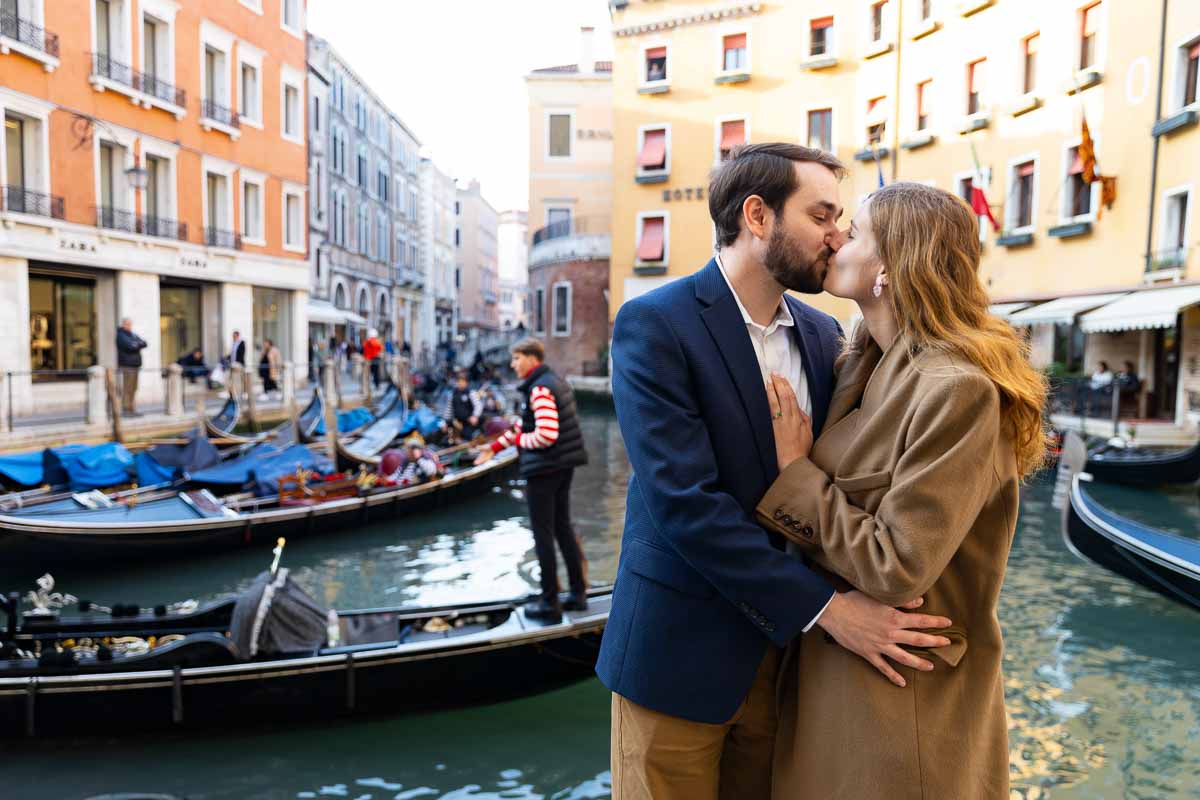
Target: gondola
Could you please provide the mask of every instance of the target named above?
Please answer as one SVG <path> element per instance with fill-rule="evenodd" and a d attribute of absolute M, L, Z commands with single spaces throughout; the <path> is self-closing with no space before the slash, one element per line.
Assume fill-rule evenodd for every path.
<path fill-rule="evenodd" d="M 8 627 L 0 632 L 0 737 L 103 734 L 171 729 L 209 728 L 428 711 L 497 702 L 545 692 L 591 676 L 611 604 L 611 587 L 591 589 L 587 611 L 566 612 L 558 622 L 542 623 L 526 617 L 523 600 L 408 609 L 402 607 L 328 613 L 291 581 L 286 570 L 271 568 L 239 596 L 181 614 L 177 608 L 131 609 L 66 618 L 43 608 L 41 614 L 20 614 L 15 594 L 4 600 Z"/>
<path fill-rule="evenodd" d="M 236 436 L 233 432 L 240 421 L 243 412 L 239 398 L 239 392 L 229 391 L 228 398 L 217 414 L 212 417 L 204 417 L 204 426 L 209 436 L 215 438 L 227 438 Z"/>
<path fill-rule="evenodd" d="M 404 397 L 398 394 L 394 403 L 373 422 L 364 428 L 354 437 L 337 437 L 336 446 L 338 463 L 340 469 L 375 468 L 380 462 L 381 454 L 397 439 L 403 430 L 408 416 L 408 405 Z"/>
<path fill-rule="evenodd" d="M 1068 547 L 1075 554 L 1181 604 L 1200 610 L 1200 541 L 1170 534 L 1121 516 L 1101 506 L 1088 492 L 1086 486 L 1092 477 L 1086 473 L 1077 473 L 1071 477 L 1069 499 L 1064 508 L 1063 534 Z"/>
<path fill-rule="evenodd" d="M 319 388 L 314 391 L 308 404 L 296 419 L 290 419 L 261 434 L 248 436 L 232 433 L 233 428 L 237 422 L 236 418 L 228 431 L 218 432 L 212 420 L 205 418 L 205 426 L 210 436 L 217 437 L 244 447 L 249 447 L 266 440 L 277 441 L 290 437 L 292 441 L 306 441 L 315 436 L 315 431 L 323 418 L 324 412 L 323 395 Z M 231 406 L 237 406 L 240 415 L 240 409 L 237 398 L 231 396 L 222 410 L 214 419 L 222 419 Z"/>
<path fill-rule="evenodd" d="M 1137 486 L 1150 486 L 1177 483 L 1193 483 L 1200 479 L 1200 442 L 1189 448 L 1169 450 L 1138 448 L 1117 448 L 1102 446 L 1089 451 L 1086 469 L 1095 479 L 1108 483 L 1118 483 Z"/>
<path fill-rule="evenodd" d="M 295 480 L 284 493 L 256 497 L 243 493 L 221 498 L 208 489 L 166 490 L 128 502 L 107 500 L 101 493 L 77 497 L 78 505 L 68 512 L 58 508 L 41 514 L 33 507 L 0 514 L 0 559 L 37 558 L 46 564 L 74 560 L 127 560 L 158 557 L 174 553 L 226 551 L 279 536 L 317 535 L 447 505 L 489 490 L 514 474 L 519 454 L 512 447 L 483 465 L 451 469 L 441 478 L 414 486 L 359 486 L 352 475 L 326 487 L 319 483 L 303 488 Z M 314 452 L 296 443 L 258 474 L 260 485 L 295 472 L 296 459 Z"/>

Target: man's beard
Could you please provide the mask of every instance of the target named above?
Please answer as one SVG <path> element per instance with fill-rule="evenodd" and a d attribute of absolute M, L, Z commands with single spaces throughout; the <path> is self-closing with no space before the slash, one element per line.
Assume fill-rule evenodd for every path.
<path fill-rule="evenodd" d="M 782 225 L 776 225 L 769 240 L 765 260 L 765 266 L 771 276 L 786 289 L 808 294 L 821 293 L 829 258 L 833 252 L 831 248 L 825 246 L 814 259 L 810 260 L 801 250 L 799 246 L 785 235 Z"/>

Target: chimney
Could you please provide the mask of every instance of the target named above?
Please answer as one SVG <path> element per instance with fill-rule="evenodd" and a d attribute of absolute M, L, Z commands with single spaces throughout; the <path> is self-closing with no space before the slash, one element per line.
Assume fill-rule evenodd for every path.
<path fill-rule="evenodd" d="M 595 57 L 594 56 L 594 27 L 587 26 L 580 29 L 581 34 L 580 45 L 580 58 L 578 69 L 581 74 L 589 74 L 594 72 Z"/>

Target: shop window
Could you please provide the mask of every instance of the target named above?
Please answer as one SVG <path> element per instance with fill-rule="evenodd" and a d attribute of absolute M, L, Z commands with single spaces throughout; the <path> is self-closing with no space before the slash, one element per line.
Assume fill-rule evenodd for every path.
<path fill-rule="evenodd" d="M 203 346 L 202 331 L 202 307 L 201 288 L 193 286 L 177 286 L 163 285 L 160 289 L 160 327 L 162 363 L 169 364 Z M 207 362 L 213 361 L 212 354 L 205 354 Z"/>
<path fill-rule="evenodd" d="M 86 368 L 97 364 L 97 335 L 96 326 L 95 285 L 94 281 L 30 274 L 29 289 L 31 366 L 34 381 L 61 380 L 86 380 Z"/>
<path fill-rule="evenodd" d="M 253 313 L 254 339 L 252 344 L 254 361 L 257 363 L 266 340 L 270 339 L 279 350 L 285 362 L 291 358 L 291 339 L 290 291 L 254 287 L 253 292 Z"/>

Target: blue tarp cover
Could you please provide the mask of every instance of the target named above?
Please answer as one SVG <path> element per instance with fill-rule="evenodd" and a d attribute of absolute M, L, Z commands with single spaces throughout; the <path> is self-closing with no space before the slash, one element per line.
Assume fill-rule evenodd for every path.
<path fill-rule="evenodd" d="M 32 452 L 12 454 L 0 456 L 0 475 L 8 481 L 14 484 L 29 487 L 40 485 L 43 481 L 44 470 L 43 465 L 43 450 L 39 450 Z"/>
<path fill-rule="evenodd" d="M 358 429 L 368 424 L 374 420 L 374 415 L 367 409 L 363 407 L 359 407 L 337 413 L 337 426 L 339 434 Z M 320 436 L 325 434 L 325 420 L 321 419 L 314 431 L 314 435 Z"/>
<path fill-rule="evenodd" d="M 277 493 L 277 478 L 296 471 L 298 467 L 327 473 L 333 470 L 333 465 L 325 456 L 314 453 L 303 445 L 294 444 L 284 449 L 256 448 L 244 456 L 191 474 L 192 481 L 202 484 L 236 488 L 240 488 L 249 483 L 256 483 L 256 492 L 261 495 Z"/>
<path fill-rule="evenodd" d="M 173 481 L 185 474 L 204 469 L 219 463 L 221 455 L 202 432 L 192 432 L 186 445 L 158 445 L 138 455 L 135 460 L 139 484 L 144 486 Z"/>
<path fill-rule="evenodd" d="M 72 456 L 60 459 L 69 477 L 69 485 L 73 491 L 80 491 L 110 487 L 131 481 L 134 471 L 133 457 L 125 447 L 118 443 L 107 443 L 85 449 Z"/>
<path fill-rule="evenodd" d="M 415 430 L 419 432 L 423 438 L 427 438 L 437 432 L 443 424 L 442 418 L 437 415 L 427 406 L 421 406 L 410 411 L 406 417 L 399 434 L 401 436 L 405 436 Z"/>

